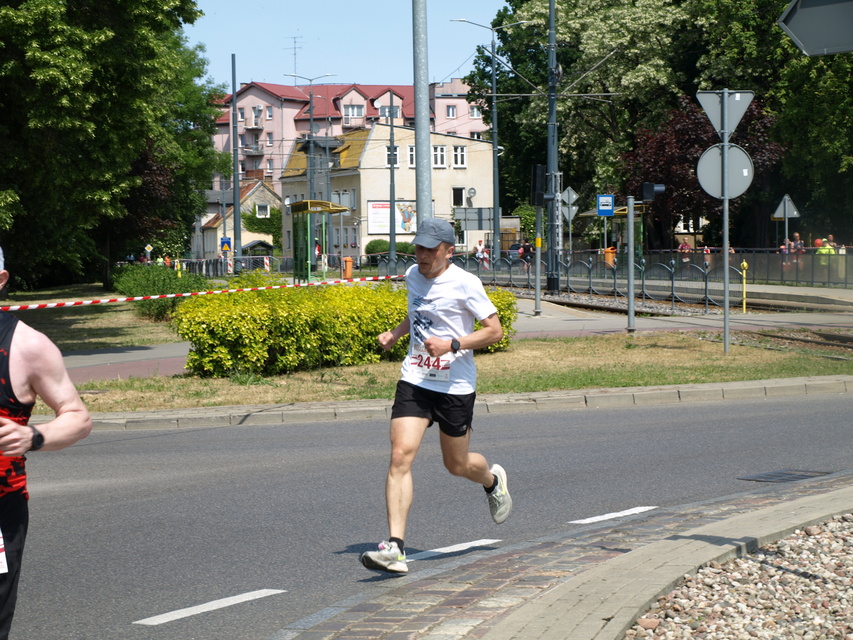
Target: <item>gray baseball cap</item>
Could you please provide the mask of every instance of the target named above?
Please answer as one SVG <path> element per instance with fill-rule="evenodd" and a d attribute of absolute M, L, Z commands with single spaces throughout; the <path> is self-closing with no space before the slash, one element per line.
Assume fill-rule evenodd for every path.
<path fill-rule="evenodd" d="M 416 235 L 411 243 L 429 249 L 437 247 L 440 243 L 445 242 L 451 245 L 455 245 L 455 239 L 453 226 L 446 220 L 431 217 L 425 219 L 418 224 Z"/>

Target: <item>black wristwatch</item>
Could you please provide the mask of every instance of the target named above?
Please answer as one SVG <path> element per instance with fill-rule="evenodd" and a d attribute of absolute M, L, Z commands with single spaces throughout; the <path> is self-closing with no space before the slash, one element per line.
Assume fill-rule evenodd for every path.
<path fill-rule="evenodd" d="M 28 425 L 32 430 L 33 435 L 30 451 L 36 451 L 40 450 L 43 446 L 45 441 L 43 434 L 36 429 L 33 425 Z"/>
<path fill-rule="evenodd" d="M 460 343 L 457 338 L 456 340 L 455 338 L 451 340 L 451 349 L 454 354 L 455 354 L 459 351 L 461 347 Z"/>

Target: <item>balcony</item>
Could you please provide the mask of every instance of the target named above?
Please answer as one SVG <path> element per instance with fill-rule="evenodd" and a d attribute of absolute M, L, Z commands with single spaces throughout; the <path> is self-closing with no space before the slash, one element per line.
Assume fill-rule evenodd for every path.
<path fill-rule="evenodd" d="M 257 131 L 265 129 L 263 122 L 260 118 L 256 118 L 251 122 L 247 120 L 244 126 L 245 130 Z"/>
<path fill-rule="evenodd" d="M 365 118 L 362 116 L 343 116 L 342 120 L 343 120 L 342 124 L 343 128 L 358 129 L 364 127 L 365 123 Z"/>
<path fill-rule="evenodd" d="M 265 155 L 264 146 L 260 145 L 247 145 L 242 147 L 242 152 L 244 156 L 262 156 Z"/>

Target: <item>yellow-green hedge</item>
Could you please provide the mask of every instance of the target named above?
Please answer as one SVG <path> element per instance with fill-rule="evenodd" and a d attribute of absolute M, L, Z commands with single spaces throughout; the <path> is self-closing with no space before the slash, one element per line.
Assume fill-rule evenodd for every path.
<path fill-rule="evenodd" d="M 175 312 L 172 322 L 180 336 L 192 345 L 186 364 L 193 373 L 204 376 L 225 377 L 237 372 L 249 372 L 268 376 L 306 369 L 377 362 L 383 359 L 401 360 L 408 350 L 408 338 L 401 340 L 387 354 L 379 347 L 375 337 L 398 325 L 406 316 L 406 291 L 389 283 L 375 285 L 336 285 L 211 295 L 187 299 Z M 484 350 L 491 352 L 506 348 L 514 332 L 512 327 L 516 316 L 515 298 L 509 291 L 494 290 L 487 293 L 498 310 L 505 334 L 502 341 Z M 283 283 L 265 276 L 247 275 L 233 281 L 230 288 L 251 288 Z"/>

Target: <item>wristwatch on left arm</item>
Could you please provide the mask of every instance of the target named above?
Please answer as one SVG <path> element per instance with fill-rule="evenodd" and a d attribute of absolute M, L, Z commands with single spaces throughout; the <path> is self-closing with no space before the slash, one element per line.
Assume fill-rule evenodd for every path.
<path fill-rule="evenodd" d="M 37 430 L 33 425 L 28 425 L 31 429 L 33 434 L 31 448 L 30 446 L 30 451 L 37 451 L 41 449 L 45 443 L 45 439 L 42 433 Z"/>
<path fill-rule="evenodd" d="M 451 341 L 451 351 L 455 354 L 460 350 L 461 346 L 459 340 L 455 338 L 454 337 Z"/>

